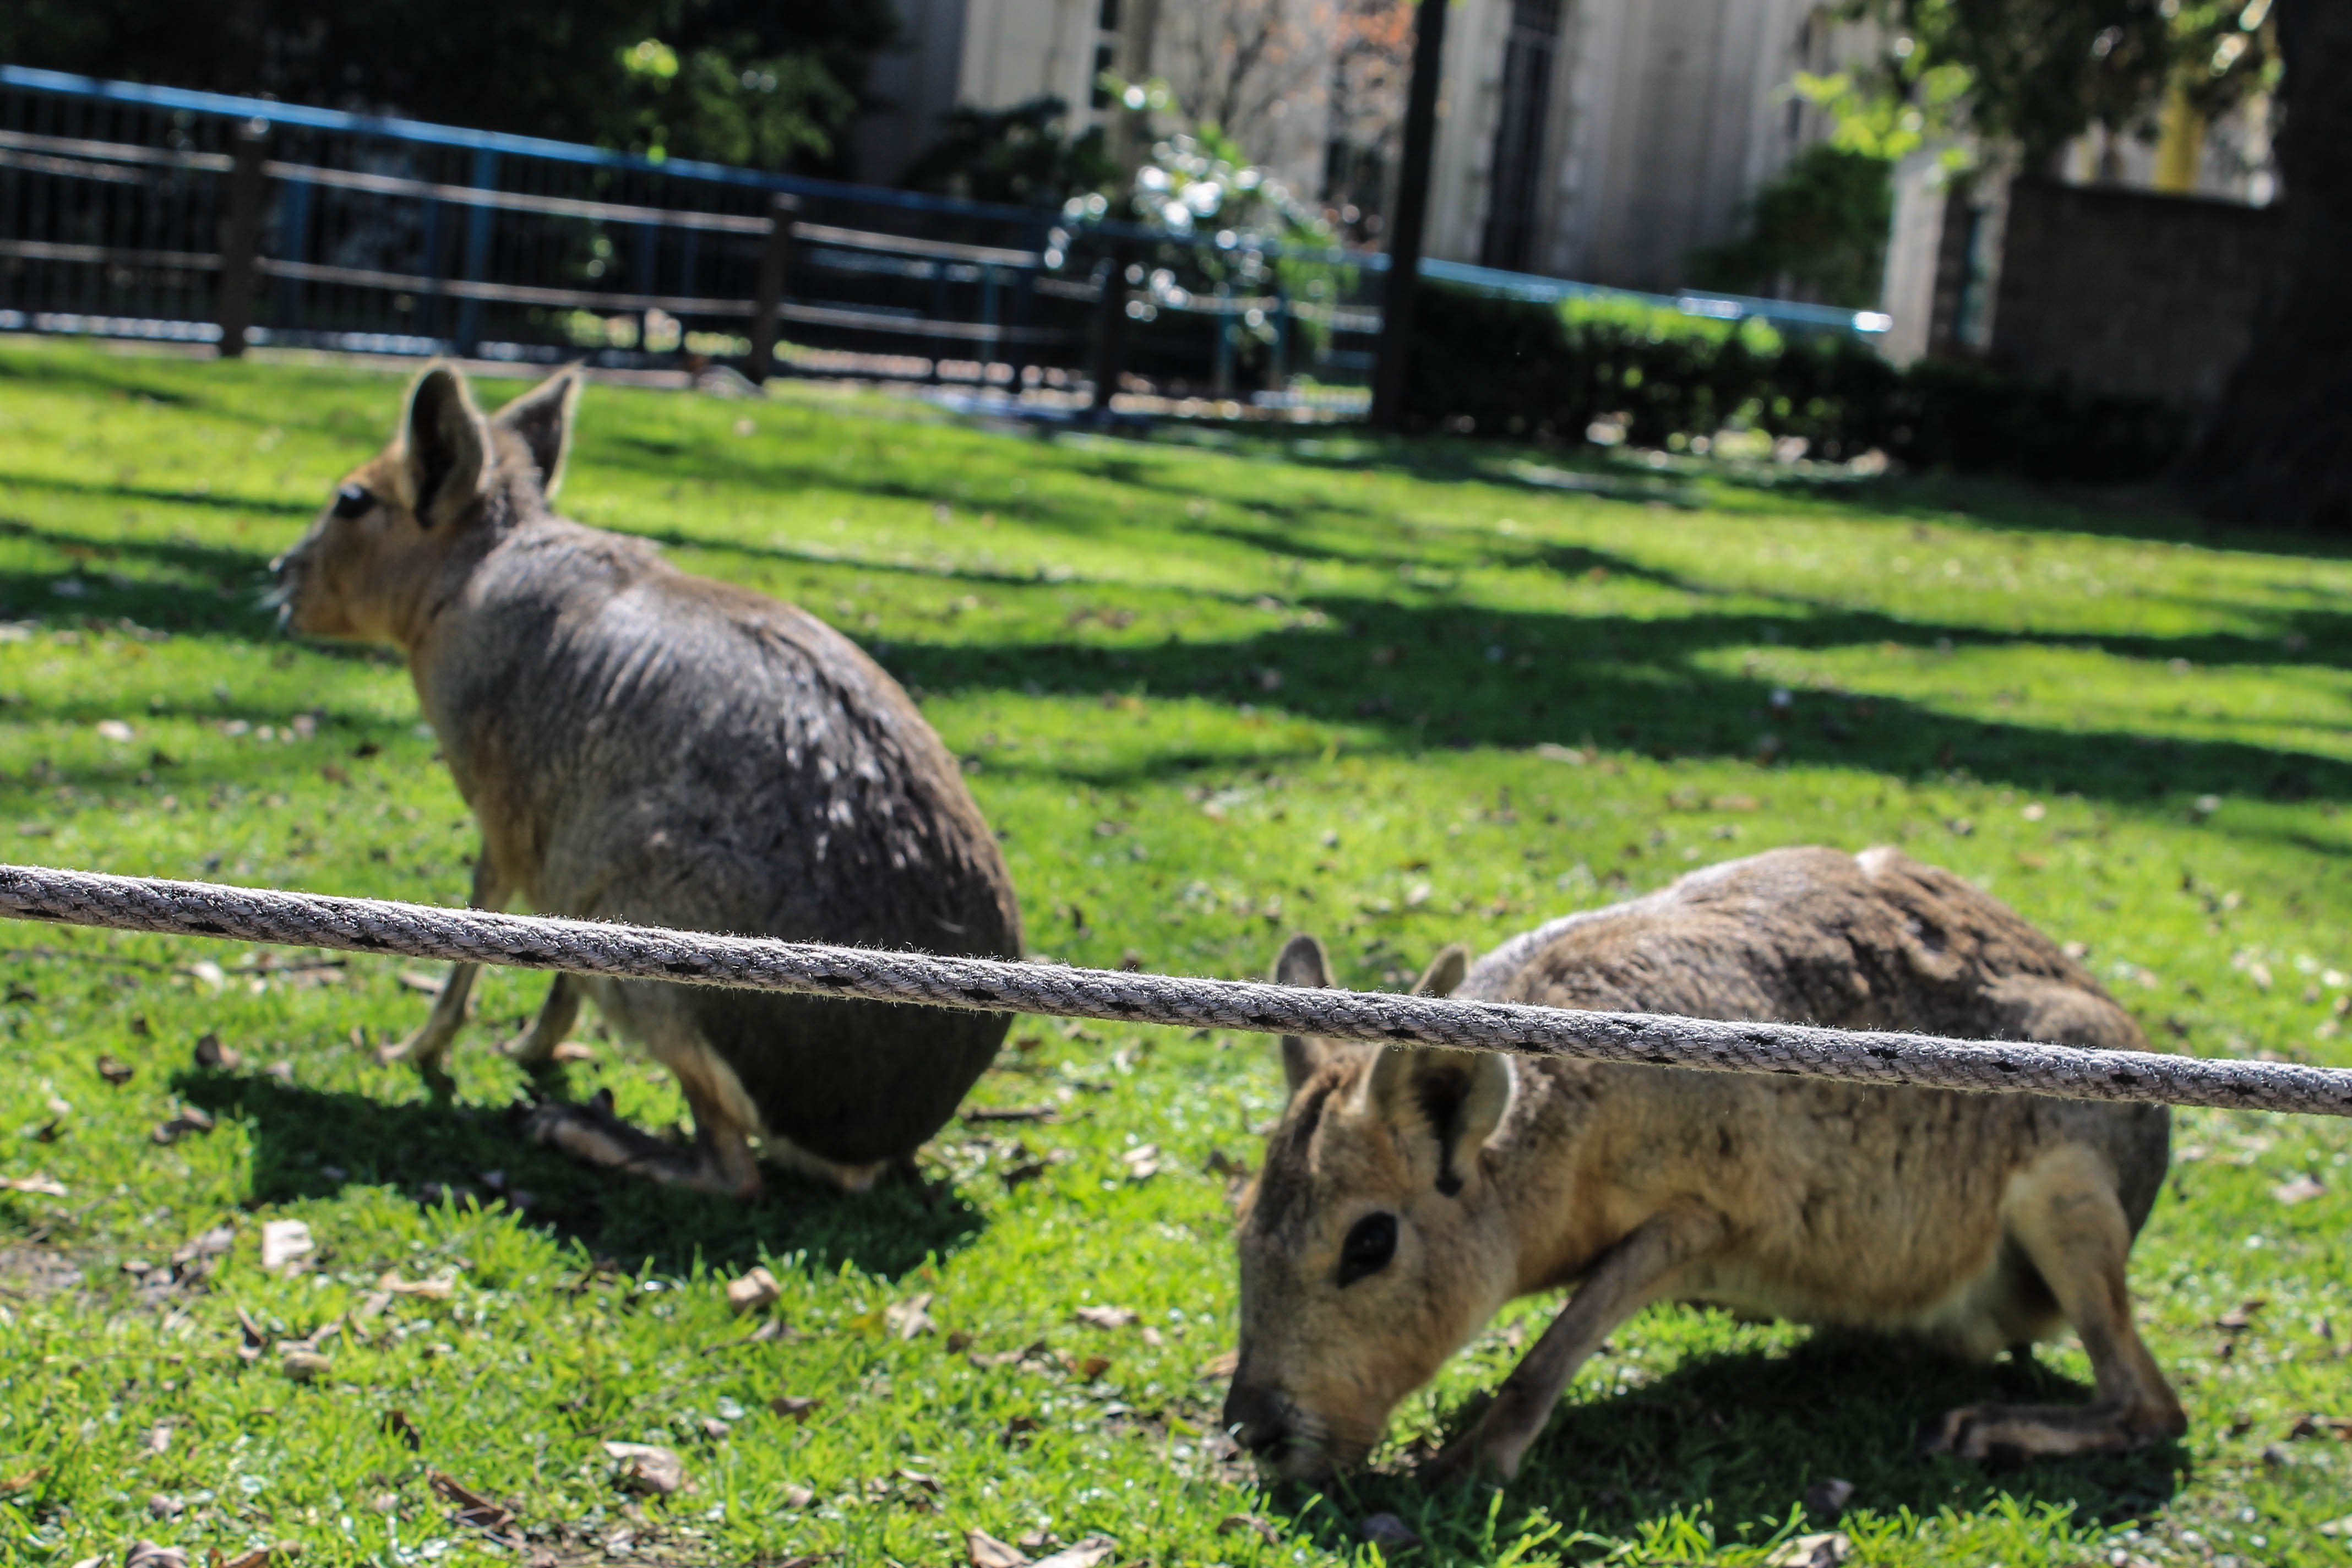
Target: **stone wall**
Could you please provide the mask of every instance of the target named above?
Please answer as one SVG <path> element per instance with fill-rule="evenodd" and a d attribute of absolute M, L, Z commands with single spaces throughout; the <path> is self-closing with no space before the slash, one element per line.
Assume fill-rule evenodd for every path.
<path fill-rule="evenodd" d="M 2282 246 L 2281 211 L 2212 200 L 2021 178 L 2010 184 L 1987 358 L 1995 366 L 2037 376 L 2063 377 L 2085 389 L 2158 396 L 2193 413 L 2212 405 L 2249 342 Z M 1948 246 L 1938 272 L 1969 263 Z"/>

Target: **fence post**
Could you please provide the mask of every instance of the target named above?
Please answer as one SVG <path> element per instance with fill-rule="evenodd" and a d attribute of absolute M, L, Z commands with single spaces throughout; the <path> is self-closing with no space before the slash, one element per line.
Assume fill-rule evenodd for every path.
<path fill-rule="evenodd" d="M 1097 421 L 1108 421 L 1125 359 L 1129 322 L 1127 294 L 1129 258 L 1133 247 L 1129 242 L 1113 240 L 1102 268 L 1091 374 L 1094 386 L 1089 414 Z"/>
<path fill-rule="evenodd" d="M 466 282 L 481 282 L 488 267 L 492 228 L 493 208 L 477 205 L 468 210 L 460 277 Z M 473 357 L 478 347 L 483 301 L 469 294 L 461 298 L 454 349 L 458 357 Z M 490 189 L 496 185 L 499 154 L 488 149 L 476 150 L 468 183 L 477 189 Z"/>
<path fill-rule="evenodd" d="M 217 353 L 223 357 L 239 357 L 245 352 L 247 332 L 253 320 L 253 294 L 257 267 L 263 191 L 263 161 L 268 141 L 267 122 L 251 120 L 237 123 L 233 133 L 226 212 L 222 224 L 215 313 L 221 333 Z"/>
<path fill-rule="evenodd" d="M 772 372 L 779 309 L 782 303 L 793 243 L 793 226 L 799 205 L 797 197 L 778 192 L 771 196 L 768 231 L 764 235 L 756 282 L 751 327 L 749 377 L 756 383 L 763 383 Z"/>

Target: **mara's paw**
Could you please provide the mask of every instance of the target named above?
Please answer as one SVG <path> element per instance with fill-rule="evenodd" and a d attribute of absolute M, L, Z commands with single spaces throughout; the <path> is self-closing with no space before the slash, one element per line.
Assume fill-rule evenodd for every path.
<path fill-rule="evenodd" d="M 1921 1434 L 1917 1448 L 1923 1453 L 1948 1453 L 1967 1461 L 1998 1467 L 2039 1458 L 2123 1451 L 2179 1435 L 2187 1423 L 2176 1414 L 2169 1418 L 2100 1404 L 2077 1407 L 1987 1405 L 1958 1407 L 1930 1422 Z"/>

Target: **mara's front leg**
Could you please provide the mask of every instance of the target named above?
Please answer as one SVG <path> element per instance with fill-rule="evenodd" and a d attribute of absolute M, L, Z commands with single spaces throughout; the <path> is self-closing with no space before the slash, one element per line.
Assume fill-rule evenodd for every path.
<path fill-rule="evenodd" d="M 2111 1176 L 2090 1151 L 2073 1145 L 2046 1155 L 2013 1180 L 2003 1205 L 2004 1226 L 2053 1291 L 2093 1365 L 2095 1393 L 2090 1405 L 2075 1406 L 1979 1405 L 1949 1411 L 1927 1433 L 1922 1447 L 1971 1459 L 2073 1454 L 2125 1449 L 2179 1436 L 2187 1430 L 2187 1415 L 2138 1335 L 2133 1320 L 2126 1271 L 2132 1234 Z"/>
<path fill-rule="evenodd" d="M 442 1072 L 442 1060 L 465 1020 L 471 992 L 480 967 L 471 963 L 453 965 L 423 1026 L 404 1039 L 380 1047 L 375 1055 L 380 1063 L 412 1062 L 427 1076 Z M 475 861 L 470 907 L 488 910 L 503 910 L 515 890 L 497 874 L 486 847 Z"/>
<path fill-rule="evenodd" d="M 1474 1426 L 1417 1471 L 1423 1484 L 1440 1485 L 1486 1468 L 1507 1480 L 1515 1477 L 1525 1451 L 1546 1425 L 1576 1369 L 1616 1327 L 1658 1296 L 1676 1271 L 1719 1245 L 1727 1228 L 1721 1215 L 1694 1201 L 1664 1211 L 1643 1224 L 1611 1248 L 1585 1277 L 1563 1310 L 1507 1379 Z"/>

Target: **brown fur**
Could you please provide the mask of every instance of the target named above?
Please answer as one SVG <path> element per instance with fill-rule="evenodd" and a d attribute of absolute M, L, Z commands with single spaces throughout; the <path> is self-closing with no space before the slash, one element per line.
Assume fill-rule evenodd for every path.
<path fill-rule="evenodd" d="M 561 479 L 580 381 L 564 372 L 485 420 L 456 371 L 435 365 L 415 383 L 398 439 L 347 479 L 343 496 L 277 564 L 286 620 L 300 634 L 389 643 L 406 654 L 421 703 L 483 833 L 472 902 L 498 909 L 517 899 L 547 914 L 985 956 L 1018 956 L 1019 916 L 1001 855 L 949 754 L 899 687 L 853 644 L 803 611 L 750 591 L 679 574 L 646 542 L 563 520 L 548 504 Z M 849 1186 L 862 1185 L 941 1126 L 1002 1042 L 1005 1016 L 566 975 L 510 1052 L 528 1063 L 546 1061 L 590 996 L 617 1028 L 676 1073 L 696 1117 L 697 1147 L 677 1151 L 582 1107 L 542 1105 L 529 1123 L 532 1135 L 600 1162 L 721 1191 L 756 1190 L 755 1138 L 765 1159 Z M 388 1054 L 435 1069 L 463 1020 L 473 968 L 455 968 L 424 1028 Z"/>
<path fill-rule="evenodd" d="M 1975 1406 L 1947 1415 L 1927 1442 L 1970 1457 L 2121 1447 L 2182 1432 L 2186 1416 L 2132 1329 L 2125 1258 L 2162 1184 L 2169 1135 L 2164 1109 L 1395 1047 L 1383 1049 L 1294 1038 L 1283 1042 L 1293 1093 L 1241 1222 L 1241 1353 L 1225 1415 L 1238 1438 L 1280 1473 L 1313 1479 L 1366 1456 L 1393 1406 L 1513 1297 L 1575 1284 L 1574 1295 L 1477 1424 L 1425 1472 L 1438 1478 L 1482 1466 L 1512 1475 L 1576 1368 L 1616 1324 L 1654 1300 L 1710 1302 L 1746 1313 L 1905 1333 L 1979 1359 L 2074 1326 L 2095 1368 L 2097 1394 L 2084 1408 Z M 1696 873 L 1648 898 L 1558 921 L 1507 943 L 1468 969 L 1457 994 L 1484 1000 L 2147 1049 L 2141 1032 L 2086 973 L 2009 910 L 1952 874 L 1878 848 L 1857 857 L 1810 847 L 1776 851 Z M 1320 946 L 1303 937 L 1284 952 L 1277 980 L 1329 984 Z M 1350 1241 L 1394 1226 L 1392 1258 L 1343 1285 Z M 1446 992 L 1461 961 L 1450 953 L 1424 986 Z"/>

